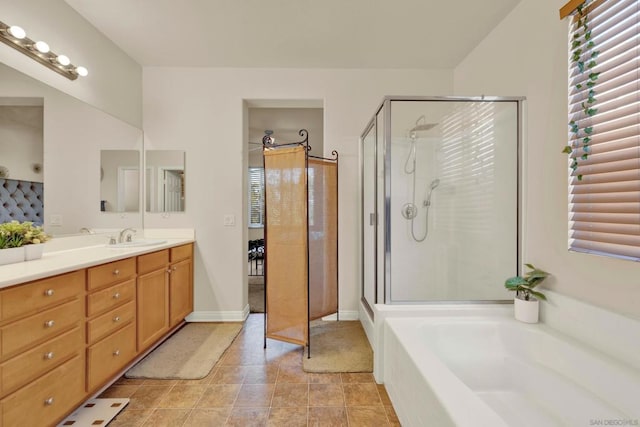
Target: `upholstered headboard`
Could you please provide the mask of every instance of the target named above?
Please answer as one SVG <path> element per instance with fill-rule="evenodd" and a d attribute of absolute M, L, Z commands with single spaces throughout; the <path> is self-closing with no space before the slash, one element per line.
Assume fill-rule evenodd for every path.
<path fill-rule="evenodd" d="M 0 223 L 8 222 L 12 220 L 25 221 L 30 221 L 37 225 L 42 225 L 44 220 L 43 209 L 43 183 L 10 179 L 0 178 Z"/>

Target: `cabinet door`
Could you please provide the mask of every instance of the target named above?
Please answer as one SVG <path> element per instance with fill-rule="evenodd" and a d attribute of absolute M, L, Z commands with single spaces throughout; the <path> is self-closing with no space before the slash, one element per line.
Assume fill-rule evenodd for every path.
<path fill-rule="evenodd" d="M 183 320 L 189 314 L 193 311 L 192 263 L 190 258 L 170 265 L 170 316 L 171 326 L 174 326 Z"/>
<path fill-rule="evenodd" d="M 152 344 L 164 334 L 169 328 L 169 300 L 167 272 L 164 268 L 138 277 L 137 290 L 137 310 L 138 330 L 137 336 L 138 352 L 142 351 Z"/>

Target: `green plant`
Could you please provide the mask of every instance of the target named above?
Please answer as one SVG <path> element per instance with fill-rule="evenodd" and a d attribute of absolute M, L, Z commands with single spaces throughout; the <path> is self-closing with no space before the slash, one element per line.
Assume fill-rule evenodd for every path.
<path fill-rule="evenodd" d="M 583 77 L 574 87 L 576 92 L 582 99 L 579 110 L 572 115 L 569 125 L 573 141 L 570 145 L 564 147 L 563 152 L 571 156 L 571 169 L 576 172 L 580 161 L 586 161 L 591 151 L 590 144 L 594 130 L 590 120 L 599 110 L 592 105 L 596 102 L 596 93 L 595 86 L 600 73 L 592 71 L 597 64 L 596 60 L 600 52 L 596 48 L 589 25 L 589 8 L 587 2 L 577 7 L 578 19 L 571 46 L 571 62 L 580 74 L 589 73 L 585 83 Z M 582 180 L 583 174 L 577 173 L 578 180 Z M 583 150 L 580 156 L 579 150 Z"/>
<path fill-rule="evenodd" d="M 26 221 L 22 223 L 15 221 L 0 224 L 0 249 L 15 248 L 30 244 L 34 244 L 43 243 L 50 239 L 50 236 L 46 234 L 41 226 L 34 226 L 32 222 Z"/>
<path fill-rule="evenodd" d="M 504 284 L 505 288 L 511 291 L 516 291 L 516 296 L 520 296 L 522 293 L 522 299 L 529 301 L 532 296 L 542 300 L 546 300 L 545 295 L 540 292 L 532 290 L 545 280 L 549 275 L 549 273 L 535 267 L 531 264 L 526 264 L 524 265 L 530 269 L 524 276 L 517 276 L 507 279 Z"/>

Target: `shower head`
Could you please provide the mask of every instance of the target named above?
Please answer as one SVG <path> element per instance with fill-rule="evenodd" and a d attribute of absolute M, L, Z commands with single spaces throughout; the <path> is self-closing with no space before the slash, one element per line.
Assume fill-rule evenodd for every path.
<path fill-rule="evenodd" d="M 437 123 L 426 123 L 426 117 L 423 115 L 416 120 L 415 125 L 410 131 L 411 133 L 416 132 L 422 131 L 426 131 L 431 129 L 437 125 Z"/>
<path fill-rule="evenodd" d="M 437 178 L 433 180 L 430 185 L 431 189 L 432 190 L 433 190 L 437 187 L 438 187 L 440 183 L 440 179 L 437 179 Z"/>

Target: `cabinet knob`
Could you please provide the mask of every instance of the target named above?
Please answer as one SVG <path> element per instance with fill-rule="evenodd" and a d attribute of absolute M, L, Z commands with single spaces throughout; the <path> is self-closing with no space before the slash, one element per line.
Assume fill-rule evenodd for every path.
<path fill-rule="evenodd" d="M 119 316 L 115 316 L 113 319 L 114 322 L 116 322 L 120 321 L 120 317 Z"/>
<path fill-rule="evenodd" d="M 178 267 L 177 266 L 173 266 L 172 269 L 174 271 L 176 271 Z"/>
<path fill-rule="evenodd" d="M 55 321 L 53 320 L 49 320 L 44 323 L 44 325 L 46 328 L 50 328 L 54 326 L 55 325 Z"/>
<path fill-rule="evenodd" d="M 119 299 L 121 295 L 119 292 L 116 292 L 113 296 L 114 299 Z"/>
<path fill-rule="evenodd" d="M 121 272 L 117 269 L 113 271 L 114 276 L 115 275 L 119 275 L 120 273 Z"/>
<path fill-rule="evenodd" d="M 48 406 L 53 405 L 54 401 L 54 398 L 52 397 L 50 397 L 44 400 L 44 404 Z"/>
<path fill-rule="evenodd" d="M 171 268 L 170 268 L 165 271 L 170 274 L 172 272 Z"/>
<path fill-rule="evenodd" d="M 44 294 L 45 296 L 49 296 L 49 297 L 54 295 L 54 290 L 52 289 L 48 289 L 46 290 L 45 290 Z"/>
<path fill-rule="evenodd" d="M 49 360 L 53 359 L 54 357 L 54 353 L 52 352 L 48 352 L 44 354 L 44 359 Z"/>
<path fill-rule="evenodd" d="M 119 356 L 120 354 L 120 350 L 118 349 L 113 352 L 113 356 Z"/>

